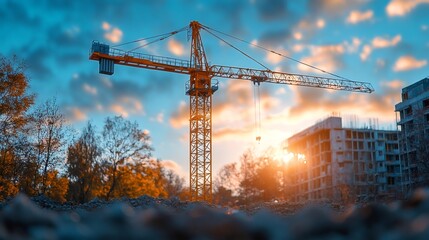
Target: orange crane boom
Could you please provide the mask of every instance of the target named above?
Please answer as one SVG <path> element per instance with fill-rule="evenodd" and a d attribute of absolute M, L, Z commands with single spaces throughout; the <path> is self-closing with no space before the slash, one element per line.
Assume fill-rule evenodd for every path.
<path fill-rule="evenodd" d="M 190 61 L 166 57 L 151 55 L 130 51 L 124 51 L 93 41 L 89 59 L 99 61 L 99 73 L 111 75 L 114 73 L 114 65 L 120 65 L 164 71 L 190 75 L 190 79 L 186 86 L 186 94 L 190 96 L 190 131 L 190 143 L 189 147 L 190 157 L 190 192 L 192 200 L 212 201 L 212 95 L 218 88 L 217 83 L 212 83 L 212 77 L 249 80 L 259 84 L 264 82 L 311 87 L 367 93 L 372 93 L 374 89 L 370 83 L 354 81 L 343 79 L 278 72 L 267 70 L 258 70 L 254 69 L 215 65 L 209 66 L 206 57 L 200 34 L 201 24 L 193 20 L 189 26 L 192 32 L 191 55 Z"/>

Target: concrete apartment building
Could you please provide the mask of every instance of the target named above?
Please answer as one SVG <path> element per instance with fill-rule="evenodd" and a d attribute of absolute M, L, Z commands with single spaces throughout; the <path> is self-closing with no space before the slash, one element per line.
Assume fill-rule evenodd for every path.
<path fill-rule="evenodd" d="M 408 193 L 412 192 L 415 188 L 423 186 L 429 186 L 429 76 L 413 84 L 402 89 L 402 101 L 394 106 L 397 114 L 397 120 L 399 114 L 399 119 L 397 122 L 400 132 L 399 139 L 401 155 L 400 156 L 403 163 L 404 179 L 404 186 L 407 194 Z"/>
<path fill-rule="evenodd" d="M 342 128 L 342 117 L 328 117 L 328 118 L 298 133 L 287 139 L 287 148 L 289 152 L 293 152 L 297 157 L 289 162 L 286 175 L 288 183 L 291 188 L 287 194 L 292 201 L 321 201 L 328 200 L 341 201 L 372 200 L 384 197 L 393 197 L 402 192 L 401 166 L 399 158 L 398 131 L 386 130 L 379 130 L 368 128 Z"/>

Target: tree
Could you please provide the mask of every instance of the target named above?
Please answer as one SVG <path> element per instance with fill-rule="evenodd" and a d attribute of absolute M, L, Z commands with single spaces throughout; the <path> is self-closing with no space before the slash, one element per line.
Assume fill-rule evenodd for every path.
<path fill-rule="evenodd" d="M 411 189 L 415 189 L 419 187 L 429 187 L 429 150 L 428 146 L 429 140 L 429 114 L 427 112 L 429 105 L 423 105 L 417 105 L 413 110 L 413 120 L 405 123 L 402 127 L 405 128 L 401 130 L 403 146 L 406 149 L 401 149 L 408 155 L 407 157 L 410 167 L 410 179 L 413 185 Z"/>
<path fill-rule="evenodd" d="M 23 130 L 28 120 L 26 113 L 34 102 L 34 95 L 27 93 L 28 87 L 28 79 L 24 72 L 24 65 L 18 61 L 16 57 L 11 60 L 4 57 L 0 57 L 0 200 L 8 196 L 18 193 L 18 184 L 19 176 L 22 176 L 21 171 L 23 165 L 22 160 L 17 157 L 21 154 L 17 151 L 20 150 L 16 143 L 21 141 L 20 134 Z"/>
<path fill-rule="evenodd" d="M 65 176 L 59 176 L 59 174 L 57 170 L 49 170 L 47 173 L 45 181 L 46 187 L 45 192 L 46 196 L 54 200 L 61 202 L 65 202 L 66 200 L 66 196 L 68 189 L 68 178 Z"/>
<path fill-rule="evenodd" d="M 102 144 L 103 154 L 102 152 L 103 164 L 107 179 L 106 184 L 109 186 L 105 195 L 107 200 L 115 196 L 119 196 L 120 189 L 118 189 L 122 172 L 119 171 L 119 167 L 134 162 L 134 163 L 149 159 L 152 150 L 150 143 L 150 138 L 148 132 L 143 130 L 140 130 L 137 124 L 129 121 L 120 116 L 111 118 L 109 116 L 106 120 L 102 133 Z"/>
<path fill-rule="evenodd" d="M 99 146 L 99 139 L 96 135 L 93 125 L 89 122 L 88 122 L 81 135 L 73 144 L 68 147 L 67 156 L 67 170 L 69 181 L 69 199 L 81 203 L 87 202 L 96 195 L 97 186 L 100 182 L 102 177 L 101 176 L 100 165 L 99 163 L 101 154 L 101 150 Z"/>
<path fill-rule="evenodd" d="M 41 195 L 46 193 L 47 185 L 48 172 L 54 170 L 65 156 L 64 155 L 66 143 L 67 131 L 65 124 L 65 118 L 57 104 L 55 99 L 47 101 L 35 109 L 35 110 L 31 115 L 31 126 L 33 130 L 33 140 L 37 162 L 39 166 L 40 173 L 42 177 L 40 191 Z"/>
<path fill-rule="evenodd" d="M 165 181 L 165 188 L 168 197 L 179 197 L 182 193 L 184 191 L 184 187 L 185 179 L 177 174 L 172 170 L 164 170 L 163 174 Z"/>
<path fill-rule="evenodd" d="M 214 189 L 213 198 L 215 203 L 222 205 L 233 206 L 235 203 L 237 197 L 240 180 L 240 175 L 239 168 L 237 163 L 231 163 L 223 166 L 220 170 L 214 182 Z"/>

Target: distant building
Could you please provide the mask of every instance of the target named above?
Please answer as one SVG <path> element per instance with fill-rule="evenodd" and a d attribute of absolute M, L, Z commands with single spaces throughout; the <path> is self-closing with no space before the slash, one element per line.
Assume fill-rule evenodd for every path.
<path fill-rule="evenodd" d="M 317 201 L 332 200 L 336 201 L 375 200 L 379 198 L 389 196 L 394 197 L 402 192 L 402 171 L 399 156 L 398 131 L 390 130 L 379 130 L 368 128 L 342 128 L 342 117 L 330 117 L 302 131 L 287 139 L 287 147 L 289 152 L 293 152 L 297 157 L 289 161 L 286 174 L 288 184 L 291 188 L 287 194 L 292 201 Z"/>
<path fill-rule="evenodd" d="M 429 76 L 413 84 L 402 89 L 402 101 L 395 105 L 395 110 L 399 116 L 399 120 L 397 123 L 401 131 L 400 138 L 400 143 L 401 159 L 403 163 L 405 189 L 409 192 L 418 187 L 425 186 L 429 186 Z"/>

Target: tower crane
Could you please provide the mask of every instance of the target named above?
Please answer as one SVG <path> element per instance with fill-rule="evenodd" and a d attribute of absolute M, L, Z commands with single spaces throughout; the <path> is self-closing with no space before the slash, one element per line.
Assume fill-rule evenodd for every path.
<path fill-rule="evenodd" d="M 211 79 L 215 77 L 248 80 L 255 84 L 268 83 L 273 83 L 321 88 L 357 92 L 370 93 L 375 91 L 370 83 L 353 81 L 339 77 L 335 78 L 278 72 L 267 69 L 263 70 L 230 66 L 210 65 L 207 60 L 200 33 L 201 29 L 213 34 L 209 28 L 193 20 L 186 28 L 191 38 L 191 47 L 190 60 L 185 60 L 139 53 L 133 50 L 129 51 L 121 50 L 99 42 L 93 41 L 89 59 L 99 61 L 99 73 L 110 75 L 114 74 L 114 65 L 121 65 L 190 75 L 190 79 L 186 84 L 186 93 L 190 98 L 189 134 L 190 140 L 189 150 L 190 170 L 190 190 L 191 200 L 197 200 L 212 201 L 212 96 L 218 89 L 218 83 Z M 183 29 L 160 36 L 162 40 L 183 30 Z"/>

